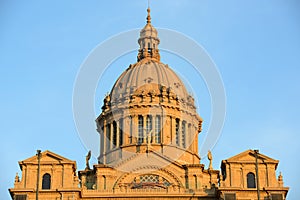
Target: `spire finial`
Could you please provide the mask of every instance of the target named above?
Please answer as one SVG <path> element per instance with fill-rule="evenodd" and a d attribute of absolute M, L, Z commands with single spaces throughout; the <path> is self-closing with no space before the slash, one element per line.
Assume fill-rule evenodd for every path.
<path fill-rule="evenodd" d="M 146 20 L 147 18 L 147 24 L 150 24 L 151 22 L 150 9 L 150 8 L 149 6 L 147 10 L 148 14 Z"/>

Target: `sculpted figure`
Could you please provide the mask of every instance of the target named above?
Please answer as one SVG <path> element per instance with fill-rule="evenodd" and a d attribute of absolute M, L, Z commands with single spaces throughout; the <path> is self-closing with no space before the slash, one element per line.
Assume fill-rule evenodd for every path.
<path fill-rule="evenodd" d="M 86 158 L 86 168 L 84 169 L 89 170 L 90 170 L 89 161 L 91 157 L 91 150 L 90 150 L 87 155 Z"/>
<path fill-rule="evenodd" d="M 212 159 L 213 159 L 211 151 L 209 149 L 207 156 L 209 161 L 210 161 L 209 165 L 209 169 L 212 170 L 213 169 L 212 164 Z"/>

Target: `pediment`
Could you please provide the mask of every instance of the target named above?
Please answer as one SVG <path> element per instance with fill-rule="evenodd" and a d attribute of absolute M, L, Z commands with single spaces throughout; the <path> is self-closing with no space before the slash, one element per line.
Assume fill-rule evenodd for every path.
<path fill-rule="evenodd" d="M 53 164 L 67 164 L 67 163 L 76 165 L 76 162 L 68 159 L 64 157 L 52 152 L 48 150 L 45 151 L 41 153 L 40 162 L 42 165 L 43 163 L 46 164 L 50 163 Z M 37 155 L 31 157 L 19 162 L 20 166 L 22 164 L 37 164 L 38 162 Z"/>
<path fill-rule="evenodd" d="M 166 156 L 159 153 L 160 152 L 152 151 L 151 150 L 147 153 L 141 153 L 135 154 L 128 158 L 114 165 L 114 169 L 115 168 L 120 171 L 133 172 L 137 170 L 137 169 L 141 169 L 140 170 L 146 166 L 156 166 L 157 169 L 162 168 L 164 168 L 167 166 L 171 166 L 174 168 L 183 168 L 183 166 L 177 162 L 171 159 Z M 144 170 L 146 171 L 151 170 L 145 168 Z M 152 169 L 155 170 L 157 170 L 156 169 Z"/>
<path fill-rule="evenodd" d="M 254 163 L 255 161 L 255 154 L 254 150 L 249 149 L 239 154 L 234 156 L 227 159 L 226 158 L 226 162 L 231 163 L 237 162 L 241 162 Z M 257 154 L 258 162 L 269 163 L 279 164 L 278 163 L 279 161 L 269 157 L 263 154 L 259 153 Z"/>

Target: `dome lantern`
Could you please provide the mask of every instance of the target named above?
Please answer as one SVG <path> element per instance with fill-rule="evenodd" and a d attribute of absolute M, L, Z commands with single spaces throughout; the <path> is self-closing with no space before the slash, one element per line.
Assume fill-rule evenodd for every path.
<path fill-rule="evenodd" d="M 156 61 L 160 61 L 160 56 L 158 46 L 160 42 L 159 38 L 158 37 L 157 30 L 152 26 L 151 21 L 150 8 L 147 9 L 148 14 L 146 20 L 147 18 L 147 23 L 144 28 L 140 31 L 140 37 L 138 41 L 138 42 L 140 46 L 139 52 L 137 58 L 138 62 L 139 61 L 145 58 L 155 59 Z"/>

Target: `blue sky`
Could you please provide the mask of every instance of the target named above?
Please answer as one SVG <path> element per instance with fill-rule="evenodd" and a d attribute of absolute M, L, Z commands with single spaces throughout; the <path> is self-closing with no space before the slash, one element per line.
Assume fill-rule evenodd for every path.
<path fill-rule="evenodd" d="M 296 0 L 280 0 L 266 1 L 256 0 L 236 1 L 172 0 L 157 1 L 153 0 L 151 4 L 153 26 L 176 30 L 192 38 L 205 48 L 218 67 L 224 83 L 227 99 L 227 114 L 221 137 L 212 151 L 214 157 L 213 166 L 218 169 L 222 160 L 248 149 L 258 149 L 262 153 L 279 160 L 278 172 L 282 171 L 285 183 L 290 189 L 287 199 L 298 199 L 300 185 L 297 174 L 300 161 L 298 153 L 300 151 L 298 127 L 299 122 L 300 82 L 299 76 L 300 72 L 300 3 Z M 72 106 L 73 87 L 78 72 L 83 61 L 96 46 L 113 35 L 136 28 L 142 28 L 145 23 L 147 1 L 137 0 L 123 1 L 119 0 L 107 1 L 30 1 L 0 1 L 0 54 L 1 124 L 2 142 L 0 147 L 1 153 L 0 193 L 1 199 L 9 199 L 8 188 L 13 186 L 15 173 L 20 172 L 17 161 L 22 160 L 34 155 L 37 149 L 49 150 L 76 161 L 79 169 L 83 169 L 87 151 L 77 133 L 73 119 Z M 95 97 L 95 107 L 99 108 L 102 104 L 103 96 L 109 91 L 114 81 L 129 64 L 135 62 L 136 54 L 132 53 L 115 61 L 111 66 L 106 84 L 100 82 Z M 199 113 L 204 119 L 204 135 L 210 120 L 211 113 L 210 97 L 202 80 L 190 80 L 200 108 Z M 184 67 L 188 64 L 172 55 L 162 51 L 162 60 L 185 77 Z M 101 110 L 96 110 L 96 116 Z M 202 163 L 208 163 L 205 158 Z"/>

